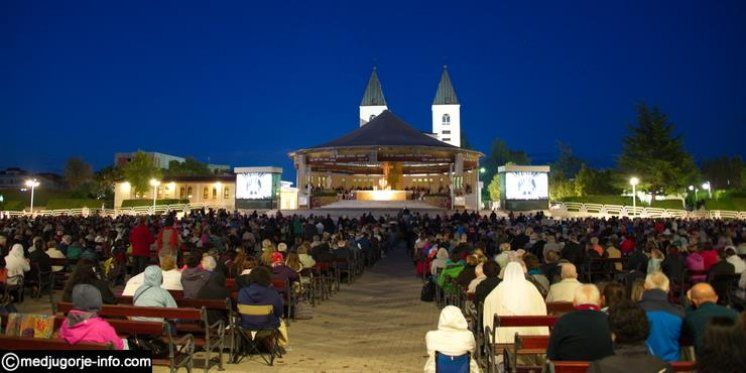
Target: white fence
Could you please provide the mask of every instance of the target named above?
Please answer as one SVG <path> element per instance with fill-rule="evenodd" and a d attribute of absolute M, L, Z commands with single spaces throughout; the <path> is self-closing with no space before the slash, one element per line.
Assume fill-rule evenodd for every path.
<path fill-rule="evenodd" d="M 647 218 L 672 218 L 727 219 L 746 219 L 746 211 L 703 210 L 693 211 L 689 211 L 677 209 L 668 209 L 639 206 L 635 208 L 631 206 L 596 204 L 588 204 L 573 202 L 562 202 L 552 206 L 551 210 L 554 212 L 574 212 L 582 214 L 604 216 L 636 217 Z"/>
<path fill-rule="evenodd" d="M 28 211 L 0 211 L 0 218 L 5 218 L 17 216 L 60 216 L 64 215 L 69 216 L 84 216 L 95 215 L 115 217 L 119 215 L 147 215 L 160 213 L 179 212 L 188 212 L 191 210 L 206 208 L 217 209 L 232 209 L 233 206 L 221 204 L 207 203 L 195 203 L 191 204 L 175 204 L 165 205 L 147 206 L 143 206 L 115 209 L 93 208 L 64 209 L 56 210 L 35 210 L 33 214 Z"/>

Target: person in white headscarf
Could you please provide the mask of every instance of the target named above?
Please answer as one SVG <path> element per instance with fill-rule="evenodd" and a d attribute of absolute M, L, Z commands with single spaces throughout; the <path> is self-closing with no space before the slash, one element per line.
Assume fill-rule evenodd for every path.
<path fill-rule="evenodd" d="M 9 253 L 5 257 L 6 267 L 8 280 L 7 281 L 8 285 L 13 285 L 17 284 L 17 279 L 12 276 L 24 275 L 25 273 L 30 271 L 30 263 L 29 259 L 25 258 L 22 244 L 14 244 Z"/>
<path fill-rule="evenodd" d="M 449 254 L 447 249 L 441 246 L 436 253 L 436 259 L 433 260 L 431 264 L 430 272 L 433 276 L 437 275 L 438 269 L 442 269 L 446 267 L 446 264 L 449 258 Z"/>
<path fill-rule="evenodd" d="M 546 304 L 541 294 L 533 284 L 525 278 L 526 269 L 521 262 L 509 262 L 505 269 L 503 280 L 485 299 L 483 313 L 483 325 L 492 329 L 494 315 L 503 316 L 547 316 Z M 496 331 L 496 343 L 514 343 L 515 332 L 528 335 L 549 335 L 548 327 L 498 327 Z"/>
<path fill-rule="evenodd" d="M 435 354 L 437 352 L 451 356 L 458 356 L 475 352 L 476 344 L 473 333 L 469 330 L 467 322 L 460 309 L 457 307 L 450 305 L 443 308 L 441 312 L 438 325 L 438 329 L 430 331 L 426 334 L 426 344 L 428 356 L 423 372 L 436 373 Z M 478 366 L 475 360 L 471 357 L 470 362 L 470 373 L 479 372 Z"/>

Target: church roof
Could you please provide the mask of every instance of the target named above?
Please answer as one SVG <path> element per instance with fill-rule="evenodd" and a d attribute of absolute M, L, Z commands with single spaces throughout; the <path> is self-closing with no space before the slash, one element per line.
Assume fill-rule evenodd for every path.
<path fill-rule="evenodd" d="M 385 110 L 369 122 L 363 126 L 343 136 L 331 141 L 311 148 L 353 147 L 360 146 L 423 146 L 449 148 L 457 148 L 456 146 L 440 141 L 421 132 L 408 124 L 388 110 Z"/>
<path fill-rule="evenodd" d="M 374 68 L 371 75 L 362 100 L 360 106 L 385 106 L 387 105 L 383 94 L 381 85 L 379 80 L 377 74 L 376 68 Z"/>
<path fill-rule="evenodd" d="M 446 67 L 444 65 L 443 69 L 440 82 L 439 83 L 433 105 L 440 105 L 459 104 L 459 102 Z"/>

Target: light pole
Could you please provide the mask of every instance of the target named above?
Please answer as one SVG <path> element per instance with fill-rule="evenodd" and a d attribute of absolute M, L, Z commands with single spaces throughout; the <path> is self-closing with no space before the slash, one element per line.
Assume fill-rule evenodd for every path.
<path fill-rule="evenodd" d="M 156 203 L 157 195 L 157 190 L 158 186 L 162 183 L 160 181 L 154 178 L 152 178 L 149 183 L 153 188 L 153 214 L 155 214 Z"/>
<path fill-rule="evenodd" d="M 30 213 L 33 214 L 34 198 L 34 196 L 35 188 L 39 186 L 40 182 L 36 179 L 28 179 L 30 180 L 26 180 L 25 184 L 26 186 L 31 188 L 30 205 Z"/>
<path fill-rule="evenodd" d="M 631 177 L 629 181 L 629 182 L 632 187 L 632 192 L 633 212 L 633 216 L 637 215 L 636 214 L 636 187 L 639 183 L 639 178 L 635 177 Z"/>
<path fill-rule="evenodd" d="M 478 181 L 477 185 L 478 189 L 478 211 L 483 208 L 482 207 L 482 200 L 483 186 L 482 175 L 486 173 L 486 168 L 484 167 L 480 167 L 479 170 Z"/>
<path fill-rule="evenodd" d="M 712 196 L 711 185 L 709 181 L 708 181 L 704 183 L 703 182 L 702 186 L 701 186 L 703 190 L 707 190 L 708 192 L 708 196 L 711 200 Z"/>

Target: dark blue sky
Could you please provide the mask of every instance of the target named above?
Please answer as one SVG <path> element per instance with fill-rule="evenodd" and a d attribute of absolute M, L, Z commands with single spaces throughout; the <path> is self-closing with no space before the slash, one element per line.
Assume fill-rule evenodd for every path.
<path fill-rule="evenodd" d="M 266 1 L 206 2 L 170 1 L 7 1 L 0 1 L 0 117 L 3 139 L 0 149 L 0 167 L 19 166 L 38 171 L 60 171 L 69 156 L 82 156 L 97 168 L 110 164 L 116 151 L 153 150 L 238 166 L 275 165 L 291 168 L 286 152 L 335 138 L 357 127 L 358 104 L 375 60 L 390 109 L 421 130 L 430 131 L 430 107 L 443 63 L 447 63 L 462 106 L 462 129 L 474 147 L 486 152 L 493 137 L 502 137 L 511 147 L 526 150 L 536 162 L 553 160 L 558 139 L 570 144 L 579 155 L 594 166 L 614 166 L 626 124 L 634 120 L 634 105 L 641 100 L 661 107 L 685 136 L 686 147 L 699 159 L 720 155 L 746 155 L 742 132 L 746 125 L 746 1 L 582 1 L 486 1 L 479 4 L 468 1 Z"/>

